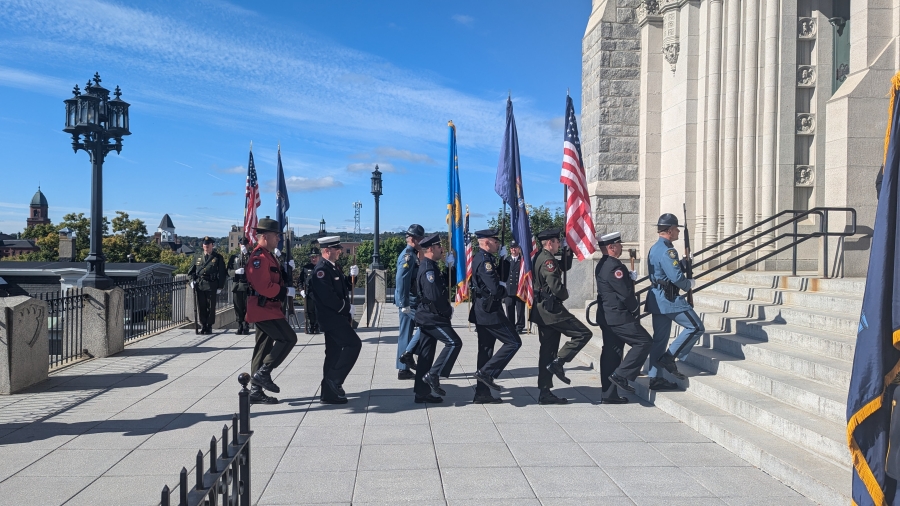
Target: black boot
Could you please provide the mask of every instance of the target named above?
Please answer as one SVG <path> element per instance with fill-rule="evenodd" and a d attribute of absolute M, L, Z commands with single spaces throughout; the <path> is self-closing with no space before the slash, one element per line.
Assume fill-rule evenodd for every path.
<path fill-rule="evenodd" d="M 562 381 L 566 384 L 570 384 L 571 380 L 565 376 L 565 372 L 563 366 L 564 362 L 562 362 L 559 358 L 555 358 L 551 363 L 546 366 L 546 369 L 551 372 L 555 375 Z"/>
<path fill-rule="evenodd" d="M 677 379 L 682 380 L 686 379 L 686 376 L 682 373 L 679 372 L 677 367 L 675 363 L 675 358 L 669 351 L 665 351 L 667 352 L 657 361 L 656 366 L 664 369 Z"/>
<path fill-rule="evenodd" d="M 423 378 L 423 381 L 431 388 L 433 395 L 441 397 L 446 395 L 446 391 L 441 388 L 439 380 L 437 376 L 434 376 L 429 373 L 426 373 Z"/>
<path fill-rule="evenodd" d="M 251 378 L 252 383 L 275 393 L 279 393 L 280 389 L 272 380 L 270 373 L 272 368 L 269 364 L 262 364 L 257 371 Z"/>
<path fill-rule="evenodd" d="M 556 396 L 551 392 L 549 388 L 541 388 L 539 396 L 539 404 L 543 405 L 558 404 L 567 404 L 568 400 L 565 398 L 561 398 Z"/>
<path fill-rule="evenodd" d="M 250 390 L 249 400 L 251 404 L 278 404 L 279 400 L 275 397 L 267 396 L 263 391 L 258 385 L 252 384 Z"/>
<path fill-rule="evenodd" d="M 474 373 L 476 380 L 482 383 L 490 388 L 498 391 L 502 391 L 502 387 L 495 383 L 492 377 L 486 374 L 479 370 Z"/>
<path fill-rule="evenodd" d="M 415 371 L 416 369 L 416 363 L 412 353 L 407 351 L 403 353 L 399 359 L 400 362 L 408 367 L 408 369 Z"/>
<path fill-rule="evenodd" d="M 415 378 L 415 375 L 411 370 L 407 369 L 400 369 L 402 370 L 398 370 L 398 380 L 410 380 Z"/>
<path fill-rule="evenodd" d="M 655 391 L 670 390 L 680 390 L 680 387 L 675 383 L 669 381 L 664 378 L 660 377 L 655 377 L 650 379 L 649 386 L 650 389 Z"/>
<path fill-rule="evenodd" d="M 628 380 L 622 377 L 615 373 L 609 376 L 609 380 L 618 387 L 629 393 L 635 393 L 635 388 L 629 384 Z"/>

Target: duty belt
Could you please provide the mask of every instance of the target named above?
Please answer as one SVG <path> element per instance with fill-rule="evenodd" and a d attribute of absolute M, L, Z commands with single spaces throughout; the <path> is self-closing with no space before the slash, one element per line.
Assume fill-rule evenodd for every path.
<path fill-rule="evenodd" d="M 278 299 L 266 297 L 263 295 L 259 293 L 251 287 L 248 291 L 248 296 L 255 296 L 260 297 L 272 302 L 280 302 Z"/>

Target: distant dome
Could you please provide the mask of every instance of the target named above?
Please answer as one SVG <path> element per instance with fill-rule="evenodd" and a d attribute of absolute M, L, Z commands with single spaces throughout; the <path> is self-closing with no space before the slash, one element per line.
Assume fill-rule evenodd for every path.
<path fill-rule="evenodd" d="M 34 195 L 31 201 L 30 205 L 33 206 L 44 207 L 48 207 L 48 202 L 44 194 L 40 190 L 40 186 L 37 191 Z"/>

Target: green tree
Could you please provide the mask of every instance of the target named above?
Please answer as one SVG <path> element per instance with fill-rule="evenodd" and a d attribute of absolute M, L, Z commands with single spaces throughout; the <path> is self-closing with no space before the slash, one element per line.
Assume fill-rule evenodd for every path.
<path fill-rule="evenodd" d="M 160 251 L 159 260 L 160 263 L 171 265 L 176 267 L 174 274 L 186 274 L 192 265 L 193 257 L 165 249 Z"/>
<path fill-rule="evenodd" d="M 160 261 L 161 249 L 147 237 L 147 227 L 141 219 L 131 219 L 127 213 L 122 211 L 116 211 L 117 216 L 112 221 L 112 227 L 114 235 L 104 238 L 104 249 L 108 262 L 128 262 L 128 254 L 133 254 L 136 262 L 143 262 L 154 263 Z"/>
<path fill-rule="evenodd" d="M 59 256 L 58 248 L 59 244 L 59 238 L 58 231 L 61 227 L 57 225 L 47 224 L 40 224 L 32 227 L 26 228 L 21 237 L 25 239 L 33 240 L 40 249 L 40 251 L 28 253 L 15 258 L 15 260 L 30 261 L 54 261 L 58 260 Z"/>
<path fill-rule="evenodd" d="M 526 206 L 528 213 L 529 221 L 532 233 L 535 234 L 541 231 L 551 228 L 556 228 L 563 229 L 565 226 L 565 212 L 559 207 L 552 211 L 548 208 L 544 206 Z M 493 217 L 488 220 L 488 227 L 493 228 L 500 229 L 500 217 L 503 215 L 507 232 L 505 236 L 507 246 L 512 238 L 509 228 L 510 224 L 509 210 L 504 216 L 501 208 L 498 212 L 498 217 Z"/>

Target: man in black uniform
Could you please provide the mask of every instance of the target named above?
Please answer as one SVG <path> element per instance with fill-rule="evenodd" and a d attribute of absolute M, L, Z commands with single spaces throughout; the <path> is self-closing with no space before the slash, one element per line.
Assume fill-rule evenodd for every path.
<path fill-rule="evenodd" d="M 450 323 L 454 308 L 450 305 L 446 278 L 441 272 L 437 263 L 444 257 L 443 248 L 438 234 L 433 234 L 424 238 L 418 245 L 424 256 L 419 266 L 416 283 L 418 292 L 415 320 L 420 328 L 421 336 L 419 343 L 419 360 L 416 370 L 414 388 L 416 403 L 441 403 L 446 392 L 440 387 L 439 376 L 448 377 L 461 350 L 462 342 Z M 435 360 L 436 345 L 439 340 L 445 344 L 443 349 Z"/>
<path fill-rule="evenodd" d="M 601 236 L 599 243 L 603 256 L 596 267 L 595 274 L 598 291 L 597 321 L 602 330 L 603 346 L 600 358 L 601 382 L 603 388 L 602 403 L 619 404 L 628 402 L 627 398 L 618 395 L 617 387 L 632 394 L 636 390 L 629 383 L 637 378 L 644 363 L 649 355 L 652 342 L 652 338 L 648 331 L 641 325 L 638 319 L 640 308 L 635 292 L 634 282 L 636 274 L 628 271 L 624 264 L 618 260 L 622 253 L 621 235 L 618 231 Z M 631 348 L 622 360 L 623 349 L 626 342 Z"/>
<path fill-rule="evenodd" d="M 249 254 L 247 247 L 247 239 L 243 235 L 239 240 L 239 252 L 230 256 L 227 266 L 227 270 L 232 271 L 234 310 L 238 327 L 236 334 L 241 335 L 249 335 L 249 325 L 245 320 L 247 308 L 247 291 L 249 287 L 245 270 L 248 264 Z"/>
<path fill-rule="evenodd" d="M 474 403 L 478 404 L 503 402 L 498 398 L 494 398 L 490 390 L 503 390 L 494 382 L 522 345 L 521 339 L 512 324 L 502 310 L 501 302 L 507 293 L 508 285 L 504 286 L 493 255 L 498 252 L 500 245 L 496 230 L 489 229 L 475 232 L 480 250 L 474 255 L 472 267 L 472 289 L 473 299 L 470 307 L 469 322 L 475 324 L 478 340 L 477 370 L 474 374 L 476 379 Z M 503 345 L 494 355 L 494 346 L 498 339 Z"/>
<path fill-rule="evenodd" d="M 502 264 L 501 280 L 505 282 L 505 286 L 507 295 L 504 301 L 506 308 L 506 313 L 508 321 L 514 324 L 517 333 L 521 334 L 525 332 L 526 321 L 525 320 L 525 302 L 516 295 L 518 290 L 519 278 L 522 261 L 522 250 L 515 240 L 510 240 L 509 255 L 504 258 Z"/>
<path fill-rule="evenodd" d="M 535 303 L 531 310 L 530 320 L 538 325 L 540 343 L 538 369 L 539 404 L 564 404 L 568 402 L 566 398 L 560 398 L 551 393 L 553 374 L 568 385 L 570 381 L 565 375 L 563 365 L 574 359 L 575 355 L 587 344 L 592 337 L 591 331 L 564 307 L 563 303 L 569 296 L 567 289 L 562 283 L 561 270 L 570 268 L 572 259 L 570 252 L 565 254 L 561 265 L 554 255 L 560 250 L 560 229 L 548 229 L 536 235 L 544 248 L 536 255 L 533 264 L 534 277 L 533 286 Z M 559 346 L 562 333 L 571 339 L 560 350 Z"/>
<path fill-rule="evenodd" d="M 207 236 L 202 239 L 203 254 L 197 256 L 190 269 L 187 273 L 191 280 L 191 288 L 195 290 L 199 316 L 199 323 L 202 327 L 200 334 L 211 334 L 211 326 L 215 323 L 216 305 L 216 297 L 221 291 L 226 282 L 227 274 L 225 259 L 215 249 L 215 240 Z"/>
<path fill-rule="evenodd" d="M 300 294 L 304 299 L 304 316 L 306 320 L 306 334 L 315 334 L 319 333 L 318 323 L 316 317 L 314 298 L 312 287 L 312 274 L 320 258 L 320 252 L 318 248 L 312 248 L 309 257 L 309 261 L 301 267 L 301 271 L 298 279 L 298 283 L 300 290 Z"/>
<path fill-rule="evenodd" d="M 353 309 L 351 295 L 351 282 L 335 264 L 338 260 L 343 250 L 338 236 L 321 237 L 318 241 L 321 248 L 321 258 L 312 273 L 312 289 L 315 294 L 314 301 L 318 324 L 324 333 L 325 341 L 325 359 L 323 365 L 323 379 L 321 383 L 320 402 L 327 404 L 343 404 L 348 402 L 342 385 L 352 369 L 359 355 L 361 348 L 361 340 L 352 327 L 352 320 Z M 351 266 L 351 272 L 356 266 Z"/>

